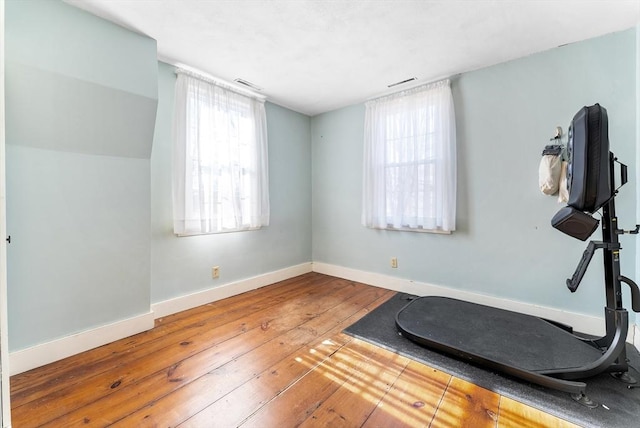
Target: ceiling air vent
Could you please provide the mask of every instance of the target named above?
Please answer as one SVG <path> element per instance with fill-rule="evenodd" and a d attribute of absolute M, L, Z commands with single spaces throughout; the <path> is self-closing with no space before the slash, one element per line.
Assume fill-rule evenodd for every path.
<path fill-rule="evenodd" d="M 235 80 L 234 78 L 234 82 L 238 83 L 251 89 L 257 91 L 261 91 L 264 89 L 250 82 L 240 78 L 236 78 Z"/>
<path fill-rule="evenodd" d="M 388 88 L 390 88 L 407 83 L 413 81 L 417 80 L 416 76 L 408 79 L 394 83 L 388 85 Z"/>

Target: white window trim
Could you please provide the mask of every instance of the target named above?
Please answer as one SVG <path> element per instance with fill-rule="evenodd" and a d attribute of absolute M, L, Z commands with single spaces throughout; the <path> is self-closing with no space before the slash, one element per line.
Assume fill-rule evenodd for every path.
<path fill-rule="evenodd" d="M 175 118 L 174 124 L 173 175 L 173 193 L 174 233 L 178 236 L 186 236 L 256 230 L 269 224 L 268 170 L 268 155 L 266 121 L 264 99 L 248 96 L 210 79 L 204 78 L 188 70 L 177 69 Z M 224 142 L 222 146 L 210 144 L 217 139 Z M 228 169 L 228 173 L 219 173 Z"/>
<path fill-rule="evenodd" d="M 366 102 L 362 224 L 369 228 L 380 229 L 450 234 L 455 228 L 456 180 L 455 117 L 449 79 L 372 100 Z M 390 185 L 398 186 L 409 186 L 415 190 L 397 192 L 396 210 L 390 204 L 388 189 Z M 390 169 L 404 166 L 433 165 L 427 170 L 421 168 L 409 175 L 399 170 L 393 179 L 389 174 Z M 441 140 L 435 145 L 429 142 L 429 134 L 435 135 Z M 434 212 L 427 207 L 435 207 L 426 200 L 434 198 L 438 201 Z M 429 194 L 415 187 L 428 186 Z M 390 138 L 398 142 L 390 151 Z M 431 180 L 436 180 L 435 189 L 427 183 Z M 407 203 L 411 206 L 411 213 L 407 212 Z M 417 154 L 417 158 L 410 157 Z"/>

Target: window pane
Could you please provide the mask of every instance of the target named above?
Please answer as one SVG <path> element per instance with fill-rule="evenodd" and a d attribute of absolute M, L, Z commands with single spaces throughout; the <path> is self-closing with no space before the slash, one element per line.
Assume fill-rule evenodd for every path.
<path fill-rule="evenodd" d="M 363 224 L 371 227 L 455 230 L 455 126 L 450 89 L 447 81 L 370 102 L 366 106 Z"/>
<path fill-rule="evenodd" d="M 174 228 L 178 234 L 209 233 L 257 228 L 269 224 L 268 183 L 265 179 L 267 170 L 265 114 L 263 103 L 179 73 L 176 94 L 176 158 L 181 158 L 180 153 L 184 153 L 184 161 L 174 163 L 174 194 L 175 214 Z M 180 187 L 184 187 L 184 198 L 181 197 Z M 183 185 L 180 177 L 184 177 Z"/>

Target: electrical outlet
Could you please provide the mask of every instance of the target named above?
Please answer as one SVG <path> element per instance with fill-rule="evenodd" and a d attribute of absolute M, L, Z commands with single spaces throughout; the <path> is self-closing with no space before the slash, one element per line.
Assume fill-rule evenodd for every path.
<path fill-rule="evenodd" d="M 398 262 L 397 257 L 392 257 L 391 260 L 391 267 L 393 268 L 397 268 L 398 266 Z"/>
<path fill-rule="evenodd" d="M 213 267 L 212 268 L 212 278 L 217 279 L 215 278 L 219 278 L 219 270 L 220 270 L 219 266 L 215 266 Z"/>

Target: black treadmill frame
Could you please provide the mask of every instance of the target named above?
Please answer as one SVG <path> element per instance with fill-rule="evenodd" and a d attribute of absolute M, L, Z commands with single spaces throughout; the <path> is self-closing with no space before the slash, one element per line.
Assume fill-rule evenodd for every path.
<path fill-rule="evenodd" d="M 620 274 L 620 261 L 619 256 L 621 247 L 617 236 L 626 232 L 618 229 L 615 208 L 615 196 L 619 190 L 615 190 L 611 198 L 603 205 L 602 228 L 602 242 L 591 241 L 584 254 L 572 278 L 567 280 L 567 285 L 572 292 L 576 290 L 596 249 L 603 248 L 603 255 L 606 299 L 605 314 L 606 334 L 598 339 L 589 339 L 572 334 L 575 339 L 586 343 L 602 351 L 602 356 L 593 362 L 580 367 L 531 371 L 507 364 L 432 340 L 403 326 L 399 316 L 411 303 L 400 310 L 396 316 L 396 328 L 408 339 L 425 346 L 472 362 L 477 364 L 539 385 L 581 396 L 585 395 L 586 383 L 575 380 L 585 379 L 603 372 L 624 374 L 628 372 L 625 343 L 628 331 L 628 313 L 622 303 L 622 282 L 631 288 L 632 308 L 635 312 L 640 312 L 640 291 L 634 282 Z M 611 183 L 614 183 L 614 165 L 617 159 L 609 151 L 610 173 Z M 622 165 L 622 187 L 626 182 L 626 166 Z M 557 326 L 555 322 L 544 320 Z M 629 233 L 637 233 L 637 229 Z"/>

